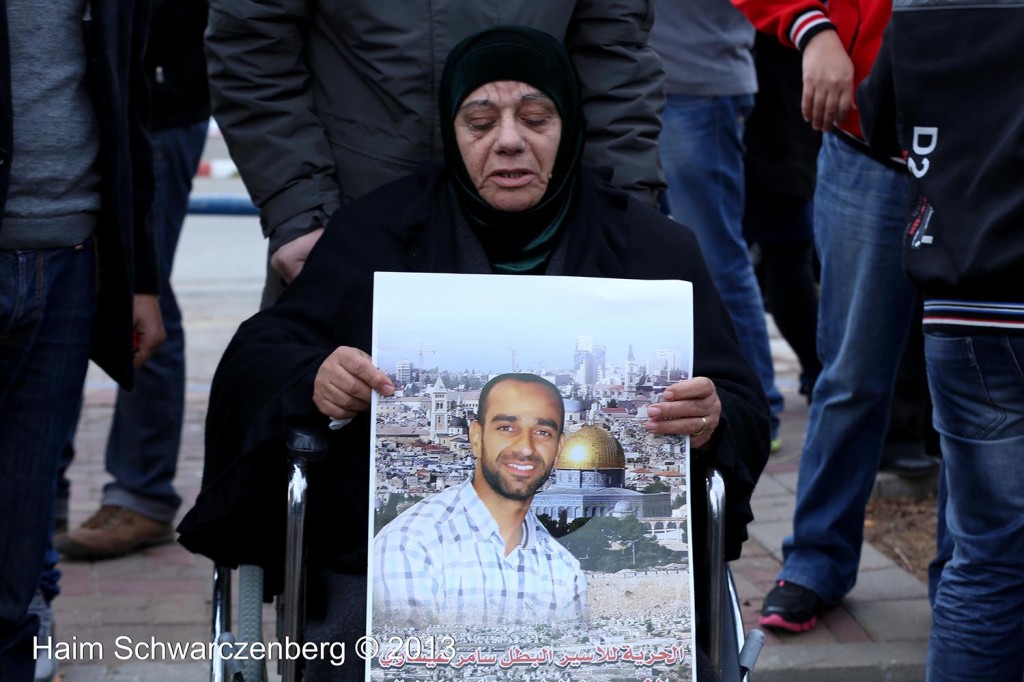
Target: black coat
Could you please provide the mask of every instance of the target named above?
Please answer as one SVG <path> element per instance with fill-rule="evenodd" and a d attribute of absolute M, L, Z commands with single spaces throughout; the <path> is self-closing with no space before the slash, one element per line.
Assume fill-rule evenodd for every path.
<path fill-rule="evenodd" d="M 227 349 L 214 378 L 206 431 L 207 455 L 201 494 L 179 527 L 181 544 L 224 564 L 255 563 L 268 567 L 272 584 L 279 575 L 283 558 L 286 472 L 282 437 L 289 422 L 311 418 L 325 421 L 312 404 L 312 384 L 319 366 L 336 347 L 347 344 L 370 352 L 373 272 L 378 271 L 458 273 L 455 202 L 439 170 L 424 167 L 417 173 L 390 184 L 337 211 L 300 275 L 286 290 L 279 302 L 243 323 Z M 600 180 L 586 176 L 562 238 L 568 240 L 563 274 L 587 277 L 689 280 L 694 286 L 694 374 L 714 380 L 724 410 L 710 459 L 725 473 L 728 489 L 726 554 L 737 557 L 752 515 L 748 500 L 767 458 L 769 407 L 755 374 L 742 355 L 729 318 L 709 276 L 692 232 Z M 370 420 L 365 412 L 348 426 L 332 434 L 335 452 L 311 485 L 310 553 L 345 572 L 365 572 L 368 513 Z M 694 528 L 703 528 L 703 485 L 693 485 Z M 695 544 L 704 538 L 696 531 Z"/>
<path fill-rule="evenodd" d="M 959 332 L 1020 333 L 1021 309 L 1024 304 L 1024 105 L 1024 50 L 1022 46 L 1024 10 L 1020 3 L 910 1 L 898 0 L 870 77 L 860 85 L 857 100 L 867 141 L 877 153 L 905 157 L 917 197 L 908 217 L 903 246 L 904 269 L 927 300 L 943 300 L 941 328 L 952 331 L 954 319 L 963 322 Z"/>
<path fill-rule="evenodd" d="M 148 16 L 145 3 L 131 0 L 90 3 L 92 18 L 87 29 L 88 77 L 100 131 L 101 208 L 96 232 L 99 282 L 91 358 L 124 387 L 130 388 L 133 381 L 133 294 L 157 292 L 156 258 L 152 236 L 146 222 L 153 191 L 152 157 L 144 128 L 147 100 L 143 69 L 143 56 Z M 10 56 L 8 51 L 6 1 L 0 0 L 0 232 L 9 183 L 11 160 L 18 150 L 13 135 L 13 113 L 11 109 Z"/>

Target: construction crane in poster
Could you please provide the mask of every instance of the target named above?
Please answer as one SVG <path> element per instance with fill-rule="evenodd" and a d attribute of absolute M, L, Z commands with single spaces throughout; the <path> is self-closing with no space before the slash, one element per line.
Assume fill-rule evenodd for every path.
<path fill-rule="evenodd" d="M 434 354 L 438 351 L 435 349 L 425 349 L 422 343 L 419 349 L 398 349 L 397 352 L 410 353 L 414 353 L 418 356 L 419 364 L 417 368 L 421 372 L 425 369 L 424 364 L 424 355 Z"/>

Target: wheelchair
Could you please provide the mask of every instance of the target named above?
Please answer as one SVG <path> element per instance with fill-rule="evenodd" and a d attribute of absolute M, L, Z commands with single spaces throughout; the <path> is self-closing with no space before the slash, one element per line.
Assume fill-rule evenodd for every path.
<path fill-rule="evenodd" d="M 750 682 L 751 674 L 764 644 L 764 634 L 758 629 L 744 633 L 739 599 L 729 567 L 724 558 L 725 482 L 720 473 L 712 468 L 705 479 L 708 503 L 708 545 L 710 613 L 708 656 L 721 682 Z M 305 591 L 304 535 L 309 468 L 328 452 L 327 436 L 319 429 L 303 427 L 290 429 L 286 441 L 288 463 L 286 544 L 284 590 L 276 599 L 277 635 L 280 641 L 303 642 Z M 245 564 L 238 568 L 238 587 L 237 632 L 232 630 L 232 568 L 216 564 L 213 572 L 211 642 L 221 645 L 213 648 L 210 682 L 267 682 L 265 660 L 239 660 L 223 655 L 244 643 L 263 641 L 263 569 Z M 282 682 L 299 682 L 302 678 L 302 658 L 278 660 Z"/>

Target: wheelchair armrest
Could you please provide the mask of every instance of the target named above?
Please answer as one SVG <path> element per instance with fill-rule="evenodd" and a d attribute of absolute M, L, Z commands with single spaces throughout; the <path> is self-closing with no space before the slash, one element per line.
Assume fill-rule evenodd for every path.
<path fill-rule="evenodd" d="M 300 458 L 310 462 L 318 461 L 324 458 L 330 449 L 329 438 L 329 429 L 326 422 L 320 425 L 307 423 L 293 425 L 288 430 L 286 436 L 286 447 L 289 460 Z"/>

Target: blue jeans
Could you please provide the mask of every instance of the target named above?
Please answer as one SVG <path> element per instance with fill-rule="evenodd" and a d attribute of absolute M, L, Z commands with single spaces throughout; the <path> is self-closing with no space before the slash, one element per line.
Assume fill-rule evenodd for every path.
<path fill-rule="evenodd" d="M 807 587 L 828 603 L 837 604 L 855 585 L 862 544 L 865 509 L 877 473 L 886 432 L 894 380 L 913 314 L 915 291 L 902 269 L 901 248 L 909 190 L 908 176 L 877 162 L 829 134 L 824 137 L 818 160 L 818 177 L 814 203 L 814 228 L 821 269 L 817 348 L 823 368 L 814 386 L 804 447 L 800 464 L 792 535 L 783 542 L 784 565 L 779 578 Z"/>
<path fill-rule="evenodd" d="M 39 583 L 50 526 L 57 462 L 75 412 L 87 369 L 96 294 L 95 251 L 92 240 L 79 246 L 36 250 L 0 250 L 0 680 L 32 680 L 34 665 L 30 640 L 38 631 L 38 619 L 26 612 Z"/>
<path fill-rule="evenodd" d="M 938 484 L 937 501 L 936 554 L 929 564 L 927 570 L 928 592 L 929 604 L 934 609 L 937 587 L 946 563 L 952 558 L 953 550 L 953 541 L 948 532 L 945 520 L 948 496 L 945 475 L 945 466 L 941 464 Z"/>
<path fill-rule="evenodd" d="M 743 134 L 745 119 L 753 110 L 754 95 L 726 97 L 702 97 L 674 94 L 667 97 L 660 140 L 660 152 L 668 187 L 666 197 L 671 217 L 695 231 L 709 270 L 737 331 L 741 349 L 758 376 L 771 405 L 771 436 L 776 437 L 779 427 L 779 414 L 784 408 L 783 396 L 776 387 L 763 301 L 742 229 L 744 202 Z"/>
<path fill-rule="evenodd" d="M 155 189 L 151 212 L 159 269 L 159 301 L 167 339 L 135 374 L 135 385 L 132 391 L 118 390 L 106 451 L 106 468 L 114 480 L 104 486 L 102 504 L 126 507 L 160 522 L 172 523 L 182 500 L 173 486 L 179 451 L 184 412 L 185 368 L 185 343 L 181 314 L 170 281 L 175 252 L 187 210 L 188 198 L 206 139 L 208 121 L 150 132 L 154 156 Z M 69 465 L 73 449 L 68 447 L 63 458 L 62 470 Z M 67 486 L 58 485 L 59 494 L 68 495 Z"/>
<path fill-rule="evenodd" d="M 947 530 L 954 543 L 953 557 L 944 567 L 936 591 L 927 665 L 927 679 L 933 682 L 952 680 L 1021 680 L 1024 675 L 1024 337 L 981 333 L 968 336 L 925 334 L 925 350 L 929 383 L 934 406 L 934 424 L 940 435 L 948 495 L 946 514 Z"/>

